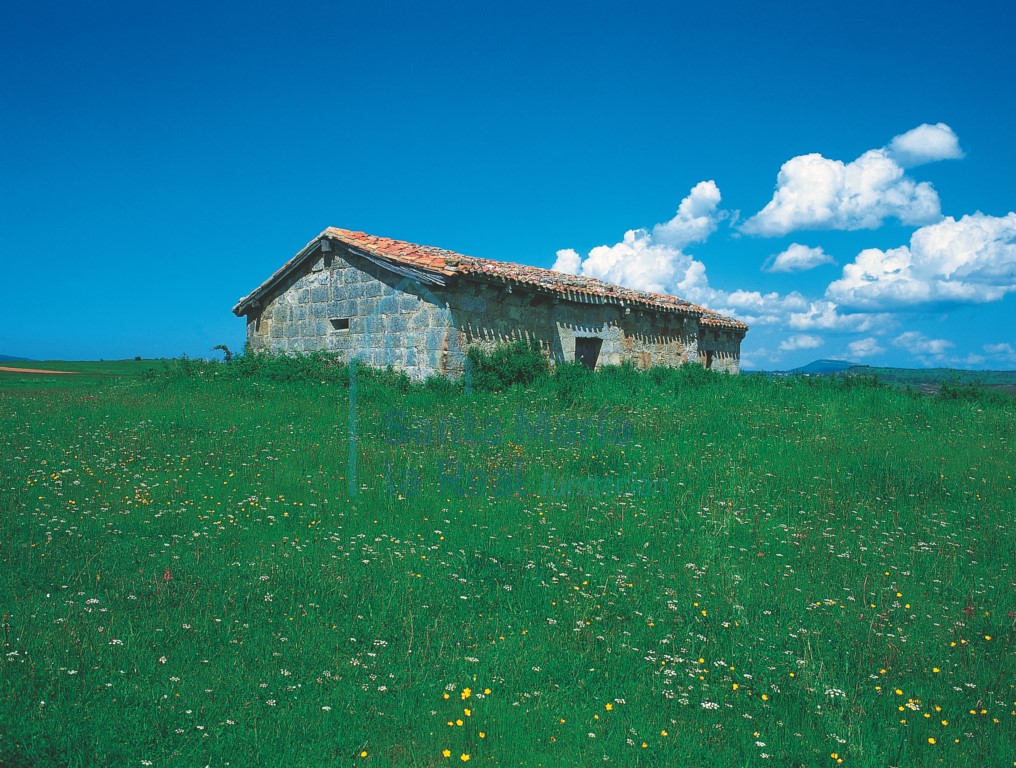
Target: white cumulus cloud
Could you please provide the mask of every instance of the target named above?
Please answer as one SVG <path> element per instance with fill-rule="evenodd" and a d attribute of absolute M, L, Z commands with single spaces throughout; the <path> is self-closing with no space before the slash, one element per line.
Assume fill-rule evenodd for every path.
<path fill-rule="evenodd" d="M 826 297 L 844 306 L 870 310 L 943 302 L 981 303 L 999 300 L 1016 289 L 1016 213 L 1010 212 L 1006 217 L 994 217 L 979 213 L 963 216 L 959 221 L 950 216 L 938 223 L 920 228 L 912 235 L 910 245 L 887 250 L 867 249 L 861 252 L 853 262 L 844 266 L 841 278 L 831 283 L 826 290 Z"/>
<path fill-rule="evenodd" d="M 1011 343 L 996 343 L 994 344 L 984 344 L 983 349 L 988 356 L 994 359 L 1010 363 L 1016 363 L 1016 350 Z"/>
<path fill-rule="evenodd" d="M 929 338 L 919 331 L 909 331 L 901 334 L 892 341 L 893 345 L 905 350 L 918 357 L 939 357 L 945 354 L 949 348 L 953 347 L 954 343 L 945 339 L 935 339 Z"/>
<path fill-rule="evenodd" d="M 940 160 L 962 158 L 964 154 L 959 144 L 958 138 L 949 125 L 944 123 L 930 124 L 926 123 L 893 138 L 887 148 L 891 157 L 902 167 L 907 168 L 926 163 Z"/>
<path fill-rule="evenodd" d="M 869 337 L 851 342 L 847 345 L 847 349 L 850 356 L 856 358 L 863 358 L 879 354 L 885 351 L 876 338 L 872 337 Z"/>
<path fill-rule="evenodd" d="M 797 156 L 784 163 L 778 175 L 776 189 L 770 202 L 741 226 L 742 232 L 767 236 L 780 236 L 799 229 L 826 229 L 849 230 L 878 228 L 887 218 L 896 218 L 905 224 L 918 226 L 939 220 L 941 212 L 938 194 L 929 182 L 918 182 L 906 175 L 905 168 L 932 161 L 963 156 L 957 137 L 948 125 L 940 123 L 934 125 L 924 124 L 897 136 L 886 147 L 869 150 L 856 159 L 847 163 L 815 153 Z"/>
<path fill-rule="evenodd" d="M 823 344 L 823 340 L 817 336 L 804 334 L 789 337 L 779 344 L 779 351 L 791 351 L 817 348 Z"/>
<path fill-rule="evenodd" d="M 653 228 L 652 235 L 655 241 L 680 249 L 692 243 L 705 241 L 716 229 L 718 221 L 724 216 L 718 209 L 722 194 L 713 180 L 699 182 L 682 201 L 674 217 L 665 223 L 658 224 Z"/>
<path fill-rule="evenodd" d="M 789 327 L 795 330 L 801 330 L 837 332 L 880 332 L 895 324 L 892 315 L 888 313 L 841 312 L 839 307 L 835 302 L 827 300 L 808 301 L 805 308 L 790 313 L 788 323 Z"/>
<path fill-rule="evenodd" d="M 743 224 L 741 230 L 750 234 L 778 236 L 800 229 L 828 229 L 849 230 L 878 228 L 886 218 L 894 217 L 906 224 L 919 225 L 937 220 L 941 215 L 939 197 L 930 182 L 916 182 L 882 149 L 870 150 L 850 163 L 829 159 L 816 153 L 795 157 L 783 164 L 778 176 L 777 188 L 771 201 L 758 213 Z"/>
<path fill-rule="evenodd" d="M 696 185 L 682 202 L 673 218 L 648 230 L 638 229 L 627 231 L 621 241 L 613 245 L 603 245 L 593 248 L 584 259 L 573 249 L 558 250 L 554 270 L 593 277 L 632 288 L 678 295 L 699 303 L 711 295 L 704 265 L 683 252 L 683 248 L 690 244 L 706 240 L 726 214 L 718 208 L 722 197 L 714 181 L 703 181 Z"/>
<path fill-rule="evenodd" d="M 763 269 L 770 272 L 796 272 L 809 270 L 825 264 L 835 263 L 833 258 L 820 247 L 811 247 L 796 243 L 792 243 L 787 249 L 769 259 Z"/>

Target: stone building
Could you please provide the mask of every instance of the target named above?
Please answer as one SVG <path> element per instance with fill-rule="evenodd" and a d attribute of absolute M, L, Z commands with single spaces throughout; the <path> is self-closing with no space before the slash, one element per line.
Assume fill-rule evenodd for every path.
<path fill-rule="evenodd" d="M 329 350 L 370 365 L 395 367 L 418 379 L 437 374 L 454 376 L 464 373 L 465 352 L 474 345 L 490 347 L 520 339 L 537 339 L 552 362 L 579 360 L 591 368 L 628 361 L 638 367 L 677 366 L 690 361 L 733 374 L 739 372 L 740 345 L 748 326 L 676 297 L 616 286 L 596 279 L 527 266 L 472 257 L 441 249 L 329 227 L 232 309 L 237 316 L 246 316 L 248 347 L 254 351 L 289 352 Z"/>

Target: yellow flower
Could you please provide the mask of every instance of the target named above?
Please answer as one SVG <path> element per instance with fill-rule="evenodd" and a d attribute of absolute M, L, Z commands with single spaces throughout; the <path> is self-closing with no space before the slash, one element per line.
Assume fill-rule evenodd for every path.
<path fill-rule="evenodd" d="M 733 683 L 732 686 L 732 690 L 737 690 L 739 687 L 740 686 L 736 683 Z"/>
<path fill-rule="evenodd" d="M 466 753 L 462 753 L 460 756 L 460 760 L 463 762 L 468 762 L 470 759 L 470 755 Z"/>
<path fill-rule="evenodd" d="M 470 717 L 471 715 L 471 709 L 467 708 L 465 708 L 464 711 L 464 713 L 466 717 Z"/>
<path fill-rule="evenodd" d="M 764 701 L 768 701 L 769 698 L 767 694 L 762 694 L 761 699 Z"/>
<path fill-rule="evenodd" d="M 468 686 L 462 690 L 461 695 L 461 699 L 464 700 L 468 699 L 472 695 L 472 691 Z"/>
<path fill-rule="evenodd" d="M 448 699 L 450 698 L 450 693 L 449 695 L 446 691 L 443 695 L 443 698 L 447 700 Z"/>
<path fill-rule="evenodd" d="M 442 752 L 442 756 L 445 758 L 449 758 L 451 755 L 451 750 L 449 749 L 444 749 Z"/>
<path fill-rule="evenodd" d="M 646 749 L 648 746 L 647 742 L 642 742 L 641 744 L 641 748 Z"/>
<path fill-rule="evenodd" d="M 990 635 L 985 635 L 984 638 L 986 641 L 990 641 L 992 638 L 992 636 Z"/>
<path fill-rule="evenodd" d="M 368 752 L 366 750 L 362 750 L 364 751 L 361 751 L 360 756 L 361 758 L 365 758 L 368 756 Z"/>
<path fill-rule="evenodd" d="M 832 752 L 830 756 L 833 760 L 838 759 L 838 755 L 836 752 Z"/>
<path fill-rule="evenodd" d="M 610 712 L 613 708 L 613 704 L 609 702 L 605 704 L 605 710 Z"/>
<path fill-rule="evenodd" d="M 459 719 L 458 718 L 455 722 L 456 726 L 460 726 L 459 727 L 463 726 L 463 720 Z"/>
<path fill-rule="evenodd" d="M 936 739 L 933 737 L 929 737 L 928 739 L 928 743 L 932 745 L 936 744 Z"/>
<path fill-rule="evenodd" d="M 660 734 L 662 737 L 666 737 L 668 736 L 668 732 L 664 729 L 662 730 L 661 730 Z"/>
<path fill-rule="evenodd" d="M 483 739 L 486 737 L 486 733 L 482 731 L 480 731 L 478 735 L 479 735 L 479 738 Z"/>
<path fill-rule="evenodd" d="M 484 695 L 490 695 L 491 691 L 491 689 L 487 688 L 485 688 L 483 692 L 484 692 Z"/>

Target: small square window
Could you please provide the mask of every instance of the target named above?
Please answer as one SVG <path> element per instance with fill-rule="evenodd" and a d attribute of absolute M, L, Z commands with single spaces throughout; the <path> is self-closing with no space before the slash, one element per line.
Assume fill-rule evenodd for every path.
<path fill-rule="evenodd" d="M 338 330 L 341 331 L 345 330 L 349 330 L 349 318 L 331 318 L 330 322 L 334 330 Z"/>

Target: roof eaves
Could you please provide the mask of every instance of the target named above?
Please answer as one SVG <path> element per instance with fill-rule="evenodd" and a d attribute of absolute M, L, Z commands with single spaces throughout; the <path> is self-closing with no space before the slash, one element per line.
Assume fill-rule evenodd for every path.
<path fill-rule="evenodd" d="M 312 253 L 319 247 L 321 240 L 329 230 L 325 230 L 311 241 L 259 286 L 246 296 L 242 297 L 232 309 L 233 313 L 238 316 L 242 316 L 251 308 L 257 306 L 259 299 L 293 271 Z"/>

